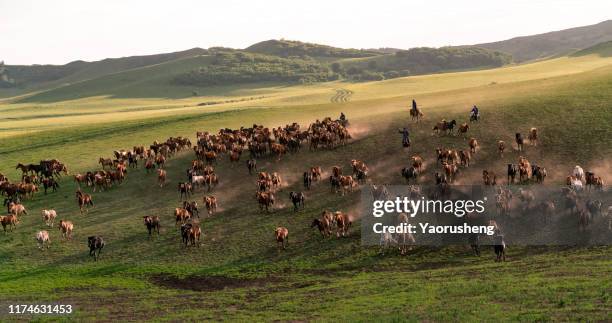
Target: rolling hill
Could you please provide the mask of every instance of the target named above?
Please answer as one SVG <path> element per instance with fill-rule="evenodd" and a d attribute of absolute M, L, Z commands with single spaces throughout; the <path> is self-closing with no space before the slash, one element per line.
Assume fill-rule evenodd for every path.
<path fill-rule="evenodd" d="M 583 49 L 603 42 L 612 41 L 612 20 L 608 20 L 597 24 L 556 31 L 535 35 L 519 37 L 497 42 L 478 44 L 476 46 L 504 52 L 511 54 L 515 61 L 520 62 L 536 59 L 540 59 L 560 55 L 567 55 L 574 51 Z"/>
<path fill-rule="evenodd" d="M 360 59 L 348 59 L 340 62 L 348 77 L 354 80 L 380 80 L 412 75 L 417 75 L 461 70 L 491 68 L 505 65 L 512 62 L 512 57 L 508 54 L 482 48 L 465 46 L 466 47 L 418 48 L 397 51 L 391 54 L 382 55 Z"/>
<path fill-rule="evenodd" d="M 342 79 L 356 82 L 375 81 L 422 74 L 492 68 L 533 59 L 560 56 L 581 50 L 577 55 L 589 53 L 585 48 L 612 40 L 612 21 L 606 21 L 599 24 L 473 46 L 460 46 L 436 48 L 415 48 L 407 50 L 391 49 L 346 49 L 317 44 L 285 40 L 269 40 L 254 44 L 243 50 L 217 47 L 208 49 L 194 48 L 189 50 L 163 54 L 114 58 L 93 62 L 76 61 L 65 65 L 43 65 L 23 66 L 3 65 L 0 69 L 0 97 L 14 97 L 14 102 L 52 102 L 98 96 L 106 96 L 118 98 L 145 98 L 150 97 L 185 98 L 195 96 L 229 93 L 234 89 L 233 84 L 254 88 L 273 83 L 279 86 L 306 83 L 324 82 Z"/>
<path fill-rule="evenodd" d="M 95 78 L 110 74 L 141 67 L 148 66 L 183 58 L 208 54 L 207 50 L 199 48 L 194 48 L 188 50 L 170 53 L 140 56 L 133 56 L 118 58 L 109 58 L 95 62 L 76 61 L 63 65 L 5 65 L 5 72 L 14 82 L 13 86 L 22 89 L 36 89 L 42 87 L 46 87 L 55 86 L 67 83 L 72 83 Z"/>
<path fill-rule="evenodd" d="M 612 41 L 607 41 L 609 42 L 600 43 L 591 47 L 572 53 L 570 56 L 575 57 L 590 55 L 598 55 L 602 57 L 608 57 L 612 56 Z"/>

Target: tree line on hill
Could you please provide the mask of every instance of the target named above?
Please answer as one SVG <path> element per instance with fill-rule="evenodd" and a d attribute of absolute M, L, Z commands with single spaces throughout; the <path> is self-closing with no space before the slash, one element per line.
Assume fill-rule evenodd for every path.
<path fill-rule="evenodd" d="M 389 79 L 406 76 L 455 70 L 498 67 L 513 61 L 510 55 L 485 49 L 472 47 L 446 47 L 444 48 L 417 48 L 400 51 L 390 54 L 329 63 L 306 55 L 298 57 L 281 57 L 227 49 L 219 49 L 214 53 L 215 57 L 211 64 L 190 71 L 176 76 L 173 80 L 174 84 L 198 86 L 225 85 L 240 83 L 273 82 L 307 83 L 331 81 L 341 79 L 352 81 L 369 81 Z"/>

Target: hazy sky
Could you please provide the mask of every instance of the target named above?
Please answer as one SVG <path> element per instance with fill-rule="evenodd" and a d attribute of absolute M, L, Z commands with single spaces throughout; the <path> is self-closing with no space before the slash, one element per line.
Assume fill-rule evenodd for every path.
<path fill-rule="evenodd" d="M 176 51 L 197 47 L 221 46 L 242 48 L 259 41 L 275 38 L 283 38 L 352 48 L 438 46 L 479 43 L 597 23 L 612 18 L 612 0 L 573 0 L 450 0 L 446 1 L 424 0 L 389 0 L 349 1 L 331 0 L 237 1 L 233 0 L 195 1 L 173 0 L 169 1 L 87 0 L 0 0 L 0 59 L 9 64 L 53 63 L 61 64 L 80 59 L 91 61 L 106 58 Z"/>

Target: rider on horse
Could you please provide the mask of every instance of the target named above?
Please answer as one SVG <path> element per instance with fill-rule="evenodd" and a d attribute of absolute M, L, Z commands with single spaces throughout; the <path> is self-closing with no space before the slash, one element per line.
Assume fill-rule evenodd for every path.
<path fill-rule="evenodd" d="M 342 111 L 339 118 L 341 121 L 345 121 L 346 119 L 346 117 L 344 113 Z"/>
<path fill-rule="evenodd" d="M 416 112 L 418 111 L 417 104 L 415 100 L 413 98 L 412 103 L 412 110 Z"/>

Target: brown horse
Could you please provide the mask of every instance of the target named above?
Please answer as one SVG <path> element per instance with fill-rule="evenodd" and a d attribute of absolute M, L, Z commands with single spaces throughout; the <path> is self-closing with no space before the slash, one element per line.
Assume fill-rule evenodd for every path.
<path fill-rule="evenodd" d="M 275 238 L 277 242 L 277 245 L 280 252 L 280 248 L 285 249 L 288 242 L 288 229 L 284 227 L 277 227 L 274 232 L 275 234 Z"/>
<path fill-rule="evenodd" d="M 424 117 L 424 114 L 418 108 L 416 109 L 411 109 L 410 111 L 410 115 L 412 120 L 417 122 Z"/>
<path fill-rule="evenodd" d="M 80 189 L 76 191 L 76 196 L 80 211 L 82 215 L 85 208 L 85 212 L 88 213 L 88 206 L 89 206 L 93 207 L 94 205 L 91 195 L 84 193 L 80 190 Z"/>
<path fill-rule="evenodd" d="M 465 136 L 469 129 L 469 124 L 465 123 L 464 123 L 460 125 L 458 129 L 458 132 L 465 137 Z"/>
<path fill-rule="evenodd" d="M 205 196 L 203 199 L 204 202 L 208 213 L 210 215 L 214 215 L 212 214 L 216 213 L 217 207 L 217 199 L 216 197 L 211 195 L 212 196 Z"/>

